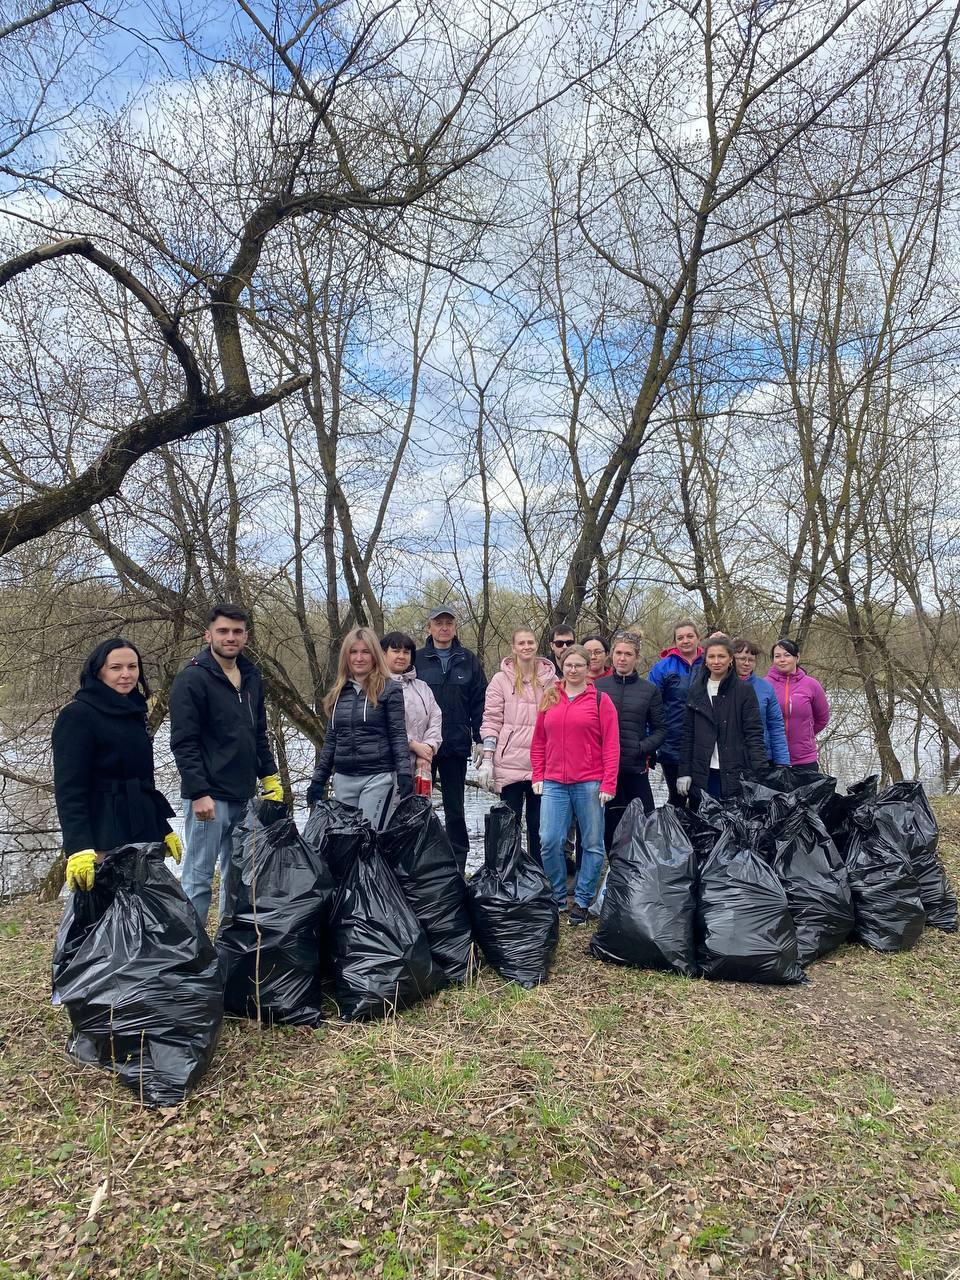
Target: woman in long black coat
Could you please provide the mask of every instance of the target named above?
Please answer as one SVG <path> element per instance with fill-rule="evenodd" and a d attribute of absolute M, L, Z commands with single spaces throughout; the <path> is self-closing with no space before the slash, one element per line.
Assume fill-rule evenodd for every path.
<path fill-rule="evenodd" d="M 707 643 L 704 666 L 691 685 L 686 706 L 680 750 L 677 789 L 680 794 L 695 796 L 704 791 L 718 799 L 737 796 L 743 775 L 765 767 L 767 756 L 758 700 L 752 688 L 736 675 L 732 642 L 725 636 L 713 636 Z"/>
<path fill-rule="evenodd" d="M 183 849 L 168 820 L 174 811 L 155 785 L 153 751 L 146 720 L 148 689 L 138 649 L 128 641 L 119 637 L 102 642 L 89 656 L 81 670 L 79 691 L 58 715 L 52 734 L 55 798 L 66 855 L 68 889 L 92 889 L 97 856 L 125 844 L 163 842 L 178 863 Z"/>

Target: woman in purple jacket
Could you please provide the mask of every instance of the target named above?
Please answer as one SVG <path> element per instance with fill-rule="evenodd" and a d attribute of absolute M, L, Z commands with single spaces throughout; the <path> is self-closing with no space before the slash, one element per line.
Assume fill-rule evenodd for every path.
<path fill-rule="evenodd" d="M 799 647 L 788 638 L 781 638 L 772 648 L 772 666 L 765 676 L 773 686 L 782 712 L 791 766 L 797 774 L 819 774 L 816 735 L 825 728 L 829 720 L 829 706 L 822 686 L 799 666 Z"/>

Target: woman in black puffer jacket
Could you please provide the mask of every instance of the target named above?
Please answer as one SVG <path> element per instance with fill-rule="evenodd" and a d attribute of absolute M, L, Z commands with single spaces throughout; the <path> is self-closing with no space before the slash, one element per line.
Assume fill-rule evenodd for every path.
<path fill-rule="evenodd" d="M 413 787 L 402 688 L 391 677 L 377 636 L 368 628 L 358 628 L 348 633 L 341 646 L 337 679 L 322 703 L 329 718 L 324 744 L 307 793 L 307 803 L 312 807 L 321 797 L 330 775 L 335 799 L 359 809 L 375 829 L 380 830 L 387 818 L 395 785 L 401 798 L 412 793 Z"/>
<path fill-rule="evenodd" d="M 735 670 L 733 644 L 727 636 L 713 635 L 707 643 L 704 667 L 691 684 L 685 712 L 680 752 L 677 788 L 681 795 L 690 795 L 695 807 L 703 790 L 719 800 L 739 795 L 742 777 L 766 766 L 767 756 L 758 700 L 750 685 L 740 680 Z"/>
<path fill-rule="evenodd" d="M 655 807 L 649 780 L 651 758 L 666 737 L 666 721 L 660 690 L 648 680 L 640 678 L 636 672 L 642 635 L 634 632 L 620 632 L 614 636 L 612 650 L 613 673 L 595 680 L 596 688 L 609 696 L 617 711 L 620 741 L 620 758 L 616 795 L 605 807 L 605 843 L 608 854 L 616 828 L 626 808 L 633 799 L 641 799 L 645 814 L 651 814 Z"/>

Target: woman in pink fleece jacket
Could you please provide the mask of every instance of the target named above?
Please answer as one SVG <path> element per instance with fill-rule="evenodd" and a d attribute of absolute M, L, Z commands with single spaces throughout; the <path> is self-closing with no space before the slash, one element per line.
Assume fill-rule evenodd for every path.
<path fill-rule="evenodd" d="M 564 845 L 572 815 L 576 818 L 581 833 L 583 852 L 568 923 L 581 925 L 596 892 L 604 863 L 603 806 L 615 795 L 620 755 L 620 743 L 617 712 L 610 698 L 587 681 L 589 654 L 580 646 L 572 646 L 562 658 L 562 681 L 546 690 L 536 722 L 531 749 L 533 789 L 541 792 L 541 839 L 543 864 L 559 906 L 566 906 L 567 883 Z"/>
<path fill-rule="evenodd" d="M 795 772 L 805 774 L 819 773 L 816 735 L 826 727 L 830 716 L 829 706 L 822 686 L 799 666 L 799 648 L 793 641 L 782 637 L 773 647 L 771 655 L 773 663 L 766 677 L 773 686 L 782 712 L 790 760 Z"/>
<path fill-rule="evenodd" d="M 528 851 L 537 861 L 541 861 L 540 834 L 540 797 L 533 792 L 530 750 L 540 702 L 546 689 L 557 681 L 553 664 L 549 659 L 538 657 L 536 636 L 530 628 L 517 628 L 512 635 L 512 655 L 503 659 L 500 670 L 494 675 L 487 686 L 483 720 L 479 731 L 483 747 L 483 760 L 478 769 L 478 783 L 486 789 L 496 791 L 521 822 L 525 809 Z"/>

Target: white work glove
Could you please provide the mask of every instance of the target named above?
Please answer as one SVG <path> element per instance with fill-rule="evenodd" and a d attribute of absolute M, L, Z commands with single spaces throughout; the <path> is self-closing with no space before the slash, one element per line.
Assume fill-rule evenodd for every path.
<path fill-rule="evenodd" d="M 492 760 L 484 759 L 477 769 L 477 781 L 480 788 L 489 792 L 494 792 L 494 770 Z"/>
<path fill-rule="evenodd" d="M 604 806 L 610 802 L 613 798 L 613 794 L 600 791 L 598 795 L 599 802 L 601 806 Z"/>
<path fill-rule="evenodd" d="M 676 787 L 678 794 L 685 797 L 689 795 L 692 784 L 692 777 L 688 776 L 683 776 L 677 778 Z"/>
<path fill-rule="evenodd" d="M 482 762 L 484 753 L 484 748 L 482 743 L 478 743 L 473 745 L 473 763 L 475 767 L 479 768 Z"/>
<path fill-rule="evenodd" d="M 535 795 L 541 796 L 543 792 L 543 781 L 537 782 L 532 782 L 532 790 Z"/>

